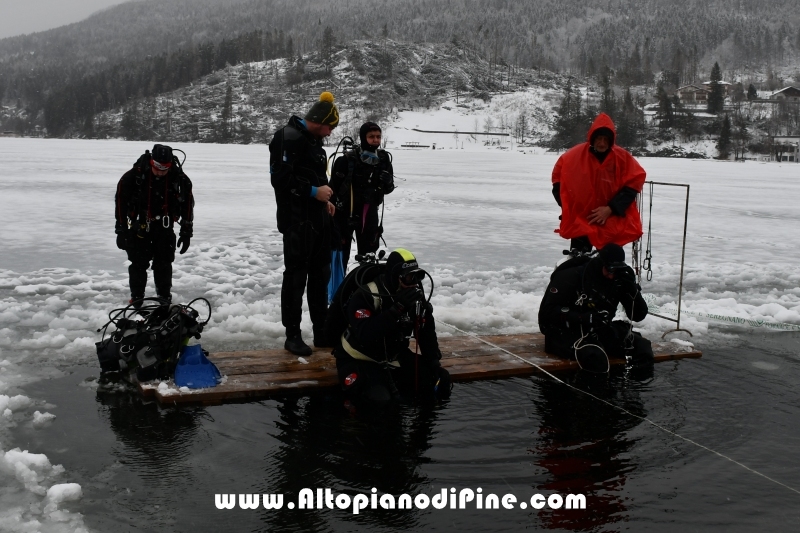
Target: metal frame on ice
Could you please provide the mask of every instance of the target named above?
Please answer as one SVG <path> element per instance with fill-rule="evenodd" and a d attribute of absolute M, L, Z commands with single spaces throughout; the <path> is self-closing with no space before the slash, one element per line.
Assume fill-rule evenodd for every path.
<path fill-rule="evenodd" d="M 641 284 L 641 279 L 642 267 L 650 273 L 650 261 L 649 252 L 652 217 L 652 207 L 654 186 L 659 185 L 677 187 L 684 187 L 686 191 L 681 259 L 681 263 L 678 300 L 676 318 L 669 317 L 653 313 L 649 314 L 653 316 L 676 323 L 676 328 L 663 332 L 662 339 L 669 333 L 681 331 L 688 333 L 693 336 L 689 330 L 680 327 L 682 296 L 688 217 L 690 185 L 686 184 L 646 181 L 645 184 L 649 184 L 648 236 L 648 253 L 645 259 L 647 264 L 643 266 L 641 255 L 642 254 L 641 237 L 633 243 L 633 249 L 632 253 L 634 270 Z M 640 214 L 643 222 L 643 194 L 639 194 L 637 198 L 637 202 Z M 647 280 L 651 279 L 649 275 Z"/>

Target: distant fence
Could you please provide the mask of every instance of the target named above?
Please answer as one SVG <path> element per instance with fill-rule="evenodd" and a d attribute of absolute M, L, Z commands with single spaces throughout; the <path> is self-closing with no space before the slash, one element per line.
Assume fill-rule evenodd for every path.
<path fill-rule="evenodd" d="M 412 132 L 413 131 L 424 133 L 446 134 L 473 135 L 503 136 L 510 136 L 510 133 L 488 132 L 481 132 L 459 131 L 449 131 L 429 130 L 425 130 L 414 128 L 412 128 Z"/>

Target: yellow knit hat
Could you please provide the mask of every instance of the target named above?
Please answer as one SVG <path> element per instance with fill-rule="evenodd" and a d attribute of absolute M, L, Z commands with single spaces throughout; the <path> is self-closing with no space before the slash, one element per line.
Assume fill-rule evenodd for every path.
<path fill-rule="evenodd" d="M 331 92 L 325 91 L 319 96 L 319 101 L 314 104 L 305 116 L 305 120 L 316 123 L 330 126 L 331 128 L 335 128 L 339 122 L 339 114 L 338 109 L 334 103 L 334 97 Z"/>

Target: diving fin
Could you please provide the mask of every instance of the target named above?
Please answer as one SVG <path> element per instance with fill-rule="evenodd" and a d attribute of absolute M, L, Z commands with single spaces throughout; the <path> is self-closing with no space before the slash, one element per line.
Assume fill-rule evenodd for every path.
<path fill-rule="evenodd" d="M 175 369 L 174 382 L 177 387 L 185 386 L 191 389 L 207 388 L 216 386 L 219 382 L 221 378 L 218 368 L 207 358 L 206 353 L 199 345 L 185 346 L 181 354 Z"/>

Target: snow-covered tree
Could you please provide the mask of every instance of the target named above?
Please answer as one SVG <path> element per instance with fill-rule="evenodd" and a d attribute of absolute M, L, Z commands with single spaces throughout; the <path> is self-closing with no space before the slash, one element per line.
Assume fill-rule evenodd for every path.
<path fill-rule="evenodd" d="M 716 147 L 718 152 L 718 159 L 728 159 L 730 153 L 731 143 L 731 124 L 729 116 L 725 114 Z"/>
<path fill-rule="evenodd" d="M 711 84 L 710 91 L 707 102 L 707 110 L 709 113 L 716 114 L 722 112 L 724 103 L 724 86 L 719 82 L 722 80 L 721 71 L 718 63 L 716 61 L 711 71 L 710 80 Z"/>
<path fill-rule="evenodd" d="M 325 67 L 325 72 L 330 74 L 333 64 L 333 60 L 335 49 L 335 40 L 333 32 L 330 26 L 326 26 L 324 30 L 320 45 L 320 56 Z"/>

